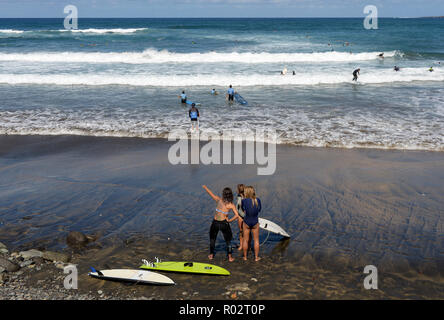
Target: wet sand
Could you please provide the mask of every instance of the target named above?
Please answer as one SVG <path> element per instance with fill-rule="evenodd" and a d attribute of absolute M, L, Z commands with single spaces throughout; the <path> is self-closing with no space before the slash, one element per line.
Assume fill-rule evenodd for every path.
<path fill-rule="evenodd" d="M 444 298 L 444 153 L 361 149 L 355 150 L 277 146 L 277 168 L 273 176 L 257 176 L 256 165 L 171 165 L 167 158 L 170 143 L 164 140 L 62 136 L 1 136 L 0 144 L 0 240 L 13 250 L 33 248 L 63 250 L 72 254 L 72 262 L 78 264 L 80 273 L 79 291 L 106 290 L 124 295 L 134 291 L 134 295 L 154 294 L 156 298 L 177 299 L 224 299 L 234 292 L 242 292 L 241 299 L 373 299 Z M 90 265 L 100 268 L 138 267 L 142 258 L 148 259 L 208 261 L 208 233 L 214 207 L 213 202 L 201 187 L 203 183 L 218 194 L 226 185 L 235 189 L 237 183 L 254 185 L 263 205 L 261 216 L 280 224 L 291 236 L 290 241 L 271 235 L 261 247 L 262 260 L 257 264 L 251 258 L 245 263 L 236 252 L 233 264 L 226 261 L 223 241 L 220 234 L 214 263 L 230 269 L 232 275 L 226 278 L 169 274 L 178 284 L 173 287 L 130 286 L 88 278 L 86 274 Z M 66 235 L 73 230 L 99 235 L 99 239 L 81 251 L 74 251 L 65 244 Z M 363 268 L 370 264 L 378 267 L 379 290 L 365 290 Z M 248 290 L 238 290 L 232 286 L 240 283 L 248 286 Z M 238 228 L 234 222 L 232 228 L 236 238 Z M 261 233 L 261 242 L 268 234 Z"/>

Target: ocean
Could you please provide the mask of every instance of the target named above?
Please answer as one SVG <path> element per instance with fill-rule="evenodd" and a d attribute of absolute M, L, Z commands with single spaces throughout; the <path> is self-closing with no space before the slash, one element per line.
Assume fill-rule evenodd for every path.
<path fill-rule="evenodd" d="M 79 135 L 124 137 L 165 138 L 172 129 L 189 129 L 187 111 L 179 102 L 178 95 L 185 89 L 189 99 L 201 103 L 201 128 L 217 130 L 230 129 L 273 129 L 277 131 L 279 143 L 318 147 L 367 148 L 444 151 L 444 19 L 380 19 L 378 30 L 365 30 L 362 19 L 346 18 L 304 19 L 203 19 L 79 19 L 78 30 L 64 30 L 63 19 L 0 19 L 0 134 Z M 230 83 L 249 103 L 248 107 L 226 104 L 225 93 Z M 361 68 L 361 74 L 357 83 L 352 83 L 352 71 Z M 222 94 L 216 96 L 210 94 L 212 87 Z M 395 65 L 402 69 L 398 73 L 392 69 Z M 285 67 L 289 72 L 285 75 L 279 74 Z M 383 51 L 385 59 L 377 57 Z M 434 72 L 427 71 L 433 65 Z"/>

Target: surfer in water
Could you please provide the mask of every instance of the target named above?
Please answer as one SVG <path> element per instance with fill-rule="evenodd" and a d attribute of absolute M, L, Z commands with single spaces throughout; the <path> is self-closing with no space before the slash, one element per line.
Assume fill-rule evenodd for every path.
<path fill-rule="evenodd" d="M 394 66 L 394 71 L 397 71 L 395 72 L 400 71 L 400 68 L 398 66 Z"/>
<path fill-rule="evenodd" d="M 223 189 L 222 193 L 222 197 L 218 197 L 211 192 L 206 185 L 202 186 L 205 190 L 217 203 L 216 207 L 213 221 L 211 225 L 209 234 L 210 236 L 210 254 L 208 257 L 211 261 L 214 257 L 215 251 L 215 245 L 218 233 L 221 231 L 227 246 L 227 251 L 228 259 L 231 263 L 235 259 L 232 256 L 232 245 L 231 247 L 232 233 L 230 223 L 231 222 L 239 218 L 239 215 L 235 205 L 233 203 L 233 194 L 231 189 L 227 187 Z M 234 217 L 230 219 L 228 217 L 230 210 L 234 212 Z"/>
<path fill-rule="evenodd" d="M 384 59 L 384 53 L 381 53 L 377 56 L 380 58 Z"/>
<path fill-rule="evenodd" d="M 255 189 L 251 186 L 244 187 L 244 195 L 245 197 L 242 201 L 242 209 L 245 213 L 245 217 L 243 223 L 242 230 L 243 228 L 243 259 L 247 261 L 247 255 L 250 233 L 251 232 L 253 236 L 254 243 L 254 247 L 255 261 L 259 261 L 261 259 L 259 256 L 259 225 L 258 214 L 261 210 L 261 203 L 260 199 L 256 197 Z"/>
<path fill-rule="evenodd" d="M 358 77 L 358 76 L 360 73 L 360 68 L 359 68 L 353 71 L 353 77 L 354 77 L 352 81 L 357 81 Z"/>
<path fill-rule="evenodd" d="M 212 95 L 218 95 L 219 93 L 213 88 L 211 92 Z"/>
<path fill-rule="evenodd" d="M 239 242 L 240 244 L 238 250 L 241 251 L 243 250 L 243 228 L 242 230 L 243 224 L 243 218 L 245 217 L 245 213 L 242 209 L 242 201 L 244 198 L 244 184 L 238 184 L 237 189 L 237 201 L 236 206 L 240 219 L 238 219 L 239 235 Z"/>
<path fill-rule="evenodd" d="M 191 130 L 195 129 L 199 129 L 198 123 L 198 119 L 200 115 L 199 112 L 199 110 L 195 107 L 195 103 L 192 103 L 192 107 L 189 110 L 189 116 L 191 120 Z M 195 127 L 196 125 L 196 128 Z"/>
<path fill-rule="evenodd" d="M 433 67 L 430 67 L 429 70 L 429 72 L 433 72 L 434 71 Z"/>
<path fill-rule="evenodd" d="M 231 83 L 227 92 L 227 97 L 228 101 L 234 101 L 234 95 L 235 93 L 234 88 L 233 90 Z"/>
<path fill-rule="evenodd" d="M 179 95 L 180 100 L 181 98 L 181 103 L 184 104 L 185 104 L 187 100 L 187 95 L 186 97 L 185 91 L 181 91 L 183 92 Z"/>

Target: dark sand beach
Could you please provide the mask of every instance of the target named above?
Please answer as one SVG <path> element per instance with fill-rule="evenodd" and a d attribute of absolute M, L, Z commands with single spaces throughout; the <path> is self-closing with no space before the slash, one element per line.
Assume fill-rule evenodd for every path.
<path fill-rule="evenodd" d="M 11 252 L 34 248 L 68 253 L 79 269 L 79 293 L 103 291 L 117 298 L 153 297 L 159 299 L 229 299 L 234 292 L 239 299 L 444 299 L 444 153 L 439 152 L 314 148 L 277 145 L 276 173 L 270 176 L 257 176 L 257 165 L 171 165 L 168 161 L 168 149 L 173 144 L 165 140 L 74 136 L 0 136 L 0 240 Z M 252 255 L 246 263 L 236 251 L 234 263 L 228 263 L 225 254 L 225 244 L 220 233 L 214 263 L 231 271 L 231 277 L 217 277 L 168 274 L 178 285 L 171 287 L 141 286 L 102 281 L 87 277 L 90 265 L 99 268 L 137 268 L 143 259 L 208 261 L 208 234 L 215 204 L 200 186 L 204 184 L 219 194 L 226 185 L 234 189 L 238 183 L 253 185 L 262 201 L 263 209 L 260 216 L 276 222 L 291 235 L 291 239 L 285 240 L 271 234 L 261 246 L 262 261 L 255 263 Z M 66 236 L 71 230 L 96 235 L 98 239 L 82 249 L 73 249 L 66 244 Z M 366 290 L 363 285 L 365 265 L 376 265 L 379 277 L 378 290 Z M 28 287 L 39 287 L 38 281 L 55 275 L 46 268 L 28 274 L 27 283 Z M 238 230 L 235 222 L 231 224 L 236 239 Z M 262 232 L 260 241 L 265 241 L 267 234 Z M 9 286 L 6 281 L 0 292 Z M 54 269 L 62 275 L 64 270 Z"/>

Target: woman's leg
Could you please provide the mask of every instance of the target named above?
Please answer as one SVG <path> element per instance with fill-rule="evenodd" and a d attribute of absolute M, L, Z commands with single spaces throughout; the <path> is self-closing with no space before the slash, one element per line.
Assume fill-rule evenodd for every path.
<path fill-rule="evenodd" d="M 234 259 L 232 256 L 232 248 L 231 243 L 232 237 L 232 233 L 230 225 L 228 222 L 224 222 L 226 223 L 221 224 L 221 230 L 223 234 L 225 242 L 226 242 L 228 259 L 229 259 L 230 262 L 234 261 Z"/>
<path fill-rule="evenodd" d="M 240 251 L 244 250 L 242 249 L 243 247 L 243 221 L 242 219 L 238 219 L 239 233 L 239 246 L 238 250 Z"/>
<path fill-rule="evenodd" d="M 250 229 L 247 224 L 246 225 L 244 221 L 242 226 L 243 232 L 243 259 L 246 260 L 247 260 L 248 243 L 249 243 Z"/>
<path fill-rule="evenodd" d="M 257 224 L 251 229 L 252 231 L 254 241 L 254 245 L 255 261 L 259 261 L 260 260 L 259 253 L 259 249 L 260 245 L 259 240 L 259 224 Z"/>
<path fill-rule="evenodd" d="M 215 223 L 214 219 L 211 225 L 209 234 L 210 236 L 210 255 L 208 256 L 210 260 L 213 259 L 215 251 L 215 244 L 217 237 L 217 236 L 219 229 L 216 222 Z"/>

